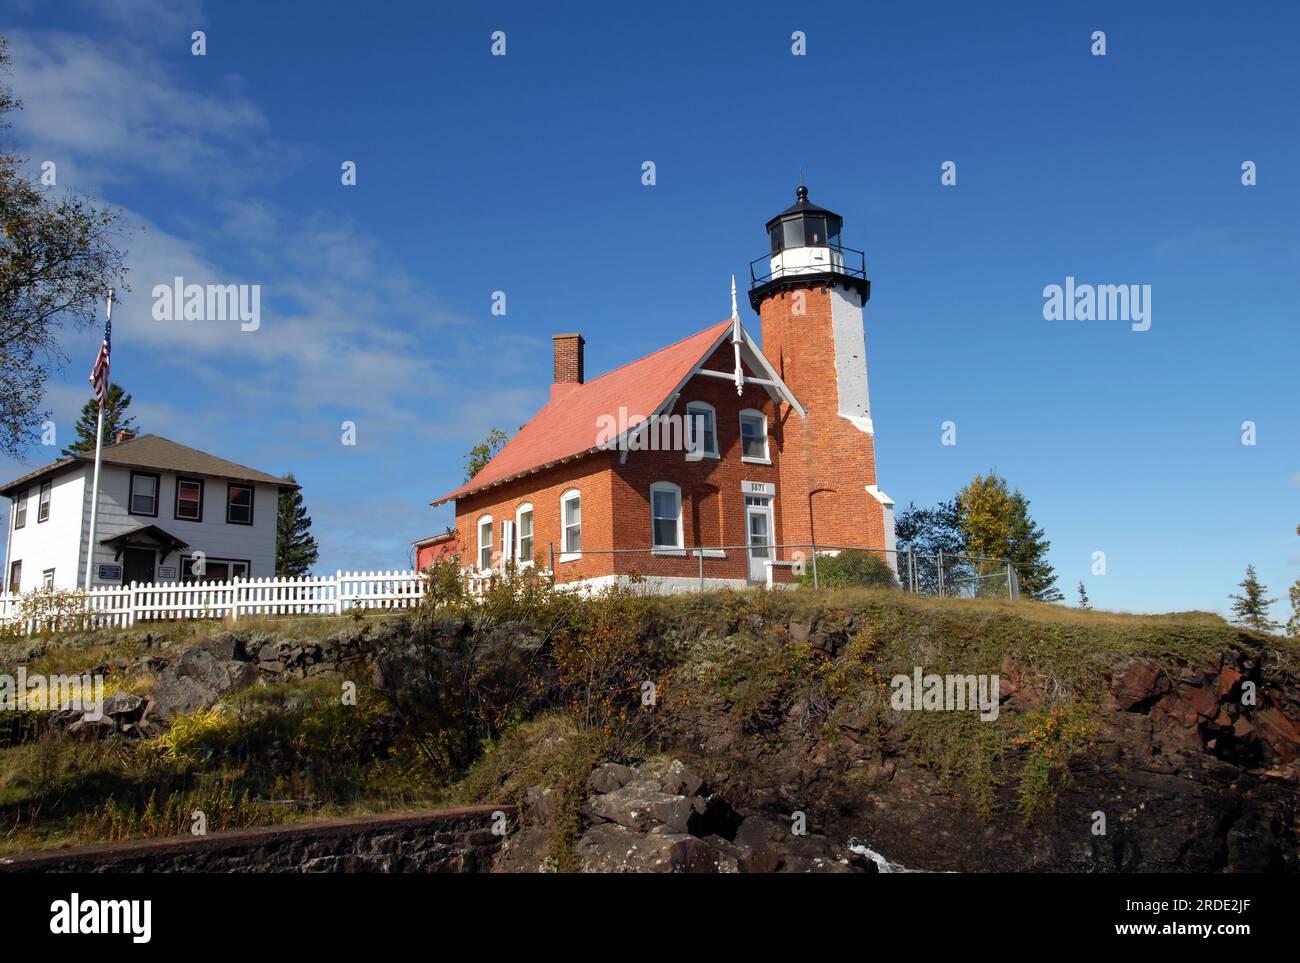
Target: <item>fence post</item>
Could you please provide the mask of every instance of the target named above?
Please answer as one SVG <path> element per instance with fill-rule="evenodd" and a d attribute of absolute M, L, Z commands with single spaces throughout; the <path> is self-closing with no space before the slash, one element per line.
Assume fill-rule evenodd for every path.
<path fill-rule="evenodd" d="M 132 627 L 135 623 L 136 607 L 136 588 L 137 582 L 133 581 L 130 586 L 130 591 L 128 597 L 128 610 L 127 625 Z"/>
<path fill-rule="evenodd" d="M 909 548 L 908 553 L 908 563 L 907 567 L 910 591 L 914 594 L 918 594 L 918 588 L 916 582 L 916 575 L 914 549 Z"/>
<path fill-rule="evenodd" d="M 696 549 L 696 553 L 698 557 L 699 579 L 699 589 L 702 593 L 704 589 L 704 562 L 703 549 L 697 545 Z"/>
<path fill-rule="evenodd" d="M 814 582 L 814 589 L 819 588 L 819 581 L 817 563 L 817 556 L 815 540 L 811 544 L 811 557 Z"/>
<path fill-rule="evenodd" d="M 341 594 L 343 573 L 342 570 L 337 570 L 334 577 L 333 588 L 332 610 L 333 614 L 341 614 L 342 610 Z"/>
<path fill-rule="evenodd" d="M 239 613 L 239 588 L 240 580 L 237 576 L 231 578 L 231 621 L 238 621 Z"/>
<path fill-rule="evenodd" d="M 944 594 L 943 561 L 943 555 L 941 547 L 937 552 L 937 565 L 938 587 L 938 597 L 942 598 Z"/>
<path fill-rule="evenodd" d="M 551 584 L 553 588 L 556 582 L 554 549 L 554 545 L 552 541 L 548 545 L 548 567 L 550 572 Z"/>

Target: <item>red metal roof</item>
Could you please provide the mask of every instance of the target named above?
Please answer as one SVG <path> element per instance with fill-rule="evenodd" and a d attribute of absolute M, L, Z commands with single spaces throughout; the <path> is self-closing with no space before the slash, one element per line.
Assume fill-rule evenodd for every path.
<path fill-rule="evenodd" d="M 733 322 L 729 319 L 581 385 L 563 386 L 551 399 L 470 482 L 432 502 L 434 506 L 555 463 L 586 454 L 595 449 L 602 415 L 617 418 L 621 407 L 626 409 L 629 427 L 653 415 L 690 372 L 721 341 Z"/>

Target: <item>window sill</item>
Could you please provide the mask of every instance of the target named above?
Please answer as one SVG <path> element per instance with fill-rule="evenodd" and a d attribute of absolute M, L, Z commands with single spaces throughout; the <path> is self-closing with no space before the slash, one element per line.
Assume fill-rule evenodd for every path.
<path fill-rule="evenodd" d="M 728 556 L 724 550 L 716 549 L 703 549 L 705 550 L 695 549 L 691 554 L 696 557 L 701 556 L 705 558 L 716 559 L 724 559 Z"/>
<path fill-rule="evenodd" d="M 577 552 L 573 553 L 561 553 L 558 560 L 561 563 L 570 562 L 580 560 L 582 556 L 582 552 Z"/>
<path fill-rule="evenodd" d="M 671 556 L 684 557 L 688 554 L 684 548 L 672 546 L 656 546 L 651 549 L 652 555 L 659 556 Z"/>
<path fill-rule="evenodd" d="M 750 464 L 769 465 L 773 464 L 769 458 L 759 458 L 746 456 L 742 456 L 742 462 Z"/>
<path fill-rule="evenodd" d="M 701 452 L 698 457 L 692 457 L 689 451 L 686 456 L 686 461 L 691 462 L 696 462 L 708 459 L 713 460 L 720 460 L 720 453 L 716 452 Z"/>

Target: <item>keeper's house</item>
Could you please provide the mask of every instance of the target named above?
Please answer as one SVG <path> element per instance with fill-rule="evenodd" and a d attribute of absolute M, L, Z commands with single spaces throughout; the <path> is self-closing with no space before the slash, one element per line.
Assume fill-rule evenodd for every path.
<path fill-rule="evenodd" d="M 733 299 L 733 317 L 588 382 L 584 376 L 584 339 L 578 334 L 554 335 L 554 377 L 549 401 L 472 480 L 431 504 L 455 501 L 456 554 L 474 570 L 493 570 L 512 561 L 553 563 L 556 582 L 598 586 L 636 573 L 664 591 L 699 586 L 702 560 L 705 586 L 738 585 L 789 580 L 791 563 L 807 556 L 809 545 L 894 550 L 893 502 L 877 488 L 873 422 L 869 405 L 863 308 L 871 293 L 863 253 L 840 246 L 841 216 L 811 203 L 801 186 L 795 204 L 766 223 L 771 251 L 753 263 L 750 302 L 760 319 L 762 347 L 742 325 Z M 436 546 L 416 544 L 432 558 Z"/>
<path fill-rule="evenodd" d="M 293 482 L 213 456 L 152 434 L 137 437 L 124 430 L 103 448 L 91 585 L 208 580 L 272 576 L 275 570 L 278 494 L 298 487 Z M 12 595 L 45 586 L 72 588 L 83 586 L 87 558 L 94 452 L 63 459 L 0 487 L 0 493 L 11 500 L 3 590 Z"/>

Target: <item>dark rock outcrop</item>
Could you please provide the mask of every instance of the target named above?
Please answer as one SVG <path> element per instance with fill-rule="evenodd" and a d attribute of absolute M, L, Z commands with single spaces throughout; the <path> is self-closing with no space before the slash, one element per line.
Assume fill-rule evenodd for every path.
<path fill-rule="evenodd" d="M 992 812 L 979 812 L 961 778 L 944 778 L 919 757 L 902 714 L 888 709 L 868 722 L 849 705 L 842 713 L 813 715 L 805 703 L 786 704 L 771 728 L 752 733 L 719 692 L 674 707 L 666 715 L 669 744 L 743 815 L 740 841 L 761 816 L 774 820 L 799 809 L 807 813 L 809 830 L 833 840 L 859 839 L 907 867 L 927 870 L 1132 872 L 1296 871 L 1300 866 L 1297 800 L 1300 796 L 1300 688 L 1288 669 L 1235 650 L 1191 664 L 1120 658 L 1104 676 L 1091 744 L 1053 771 L 1050 805 L 1026 823 L 1016 789 L 1030 749 L 1012 740 L 999 759 Z M 1003 721 L 1047 705 L 1047 682 L 1006 664 L 1000 673 Z M 797 632 L 815 638 L 820 626 Z"/>

